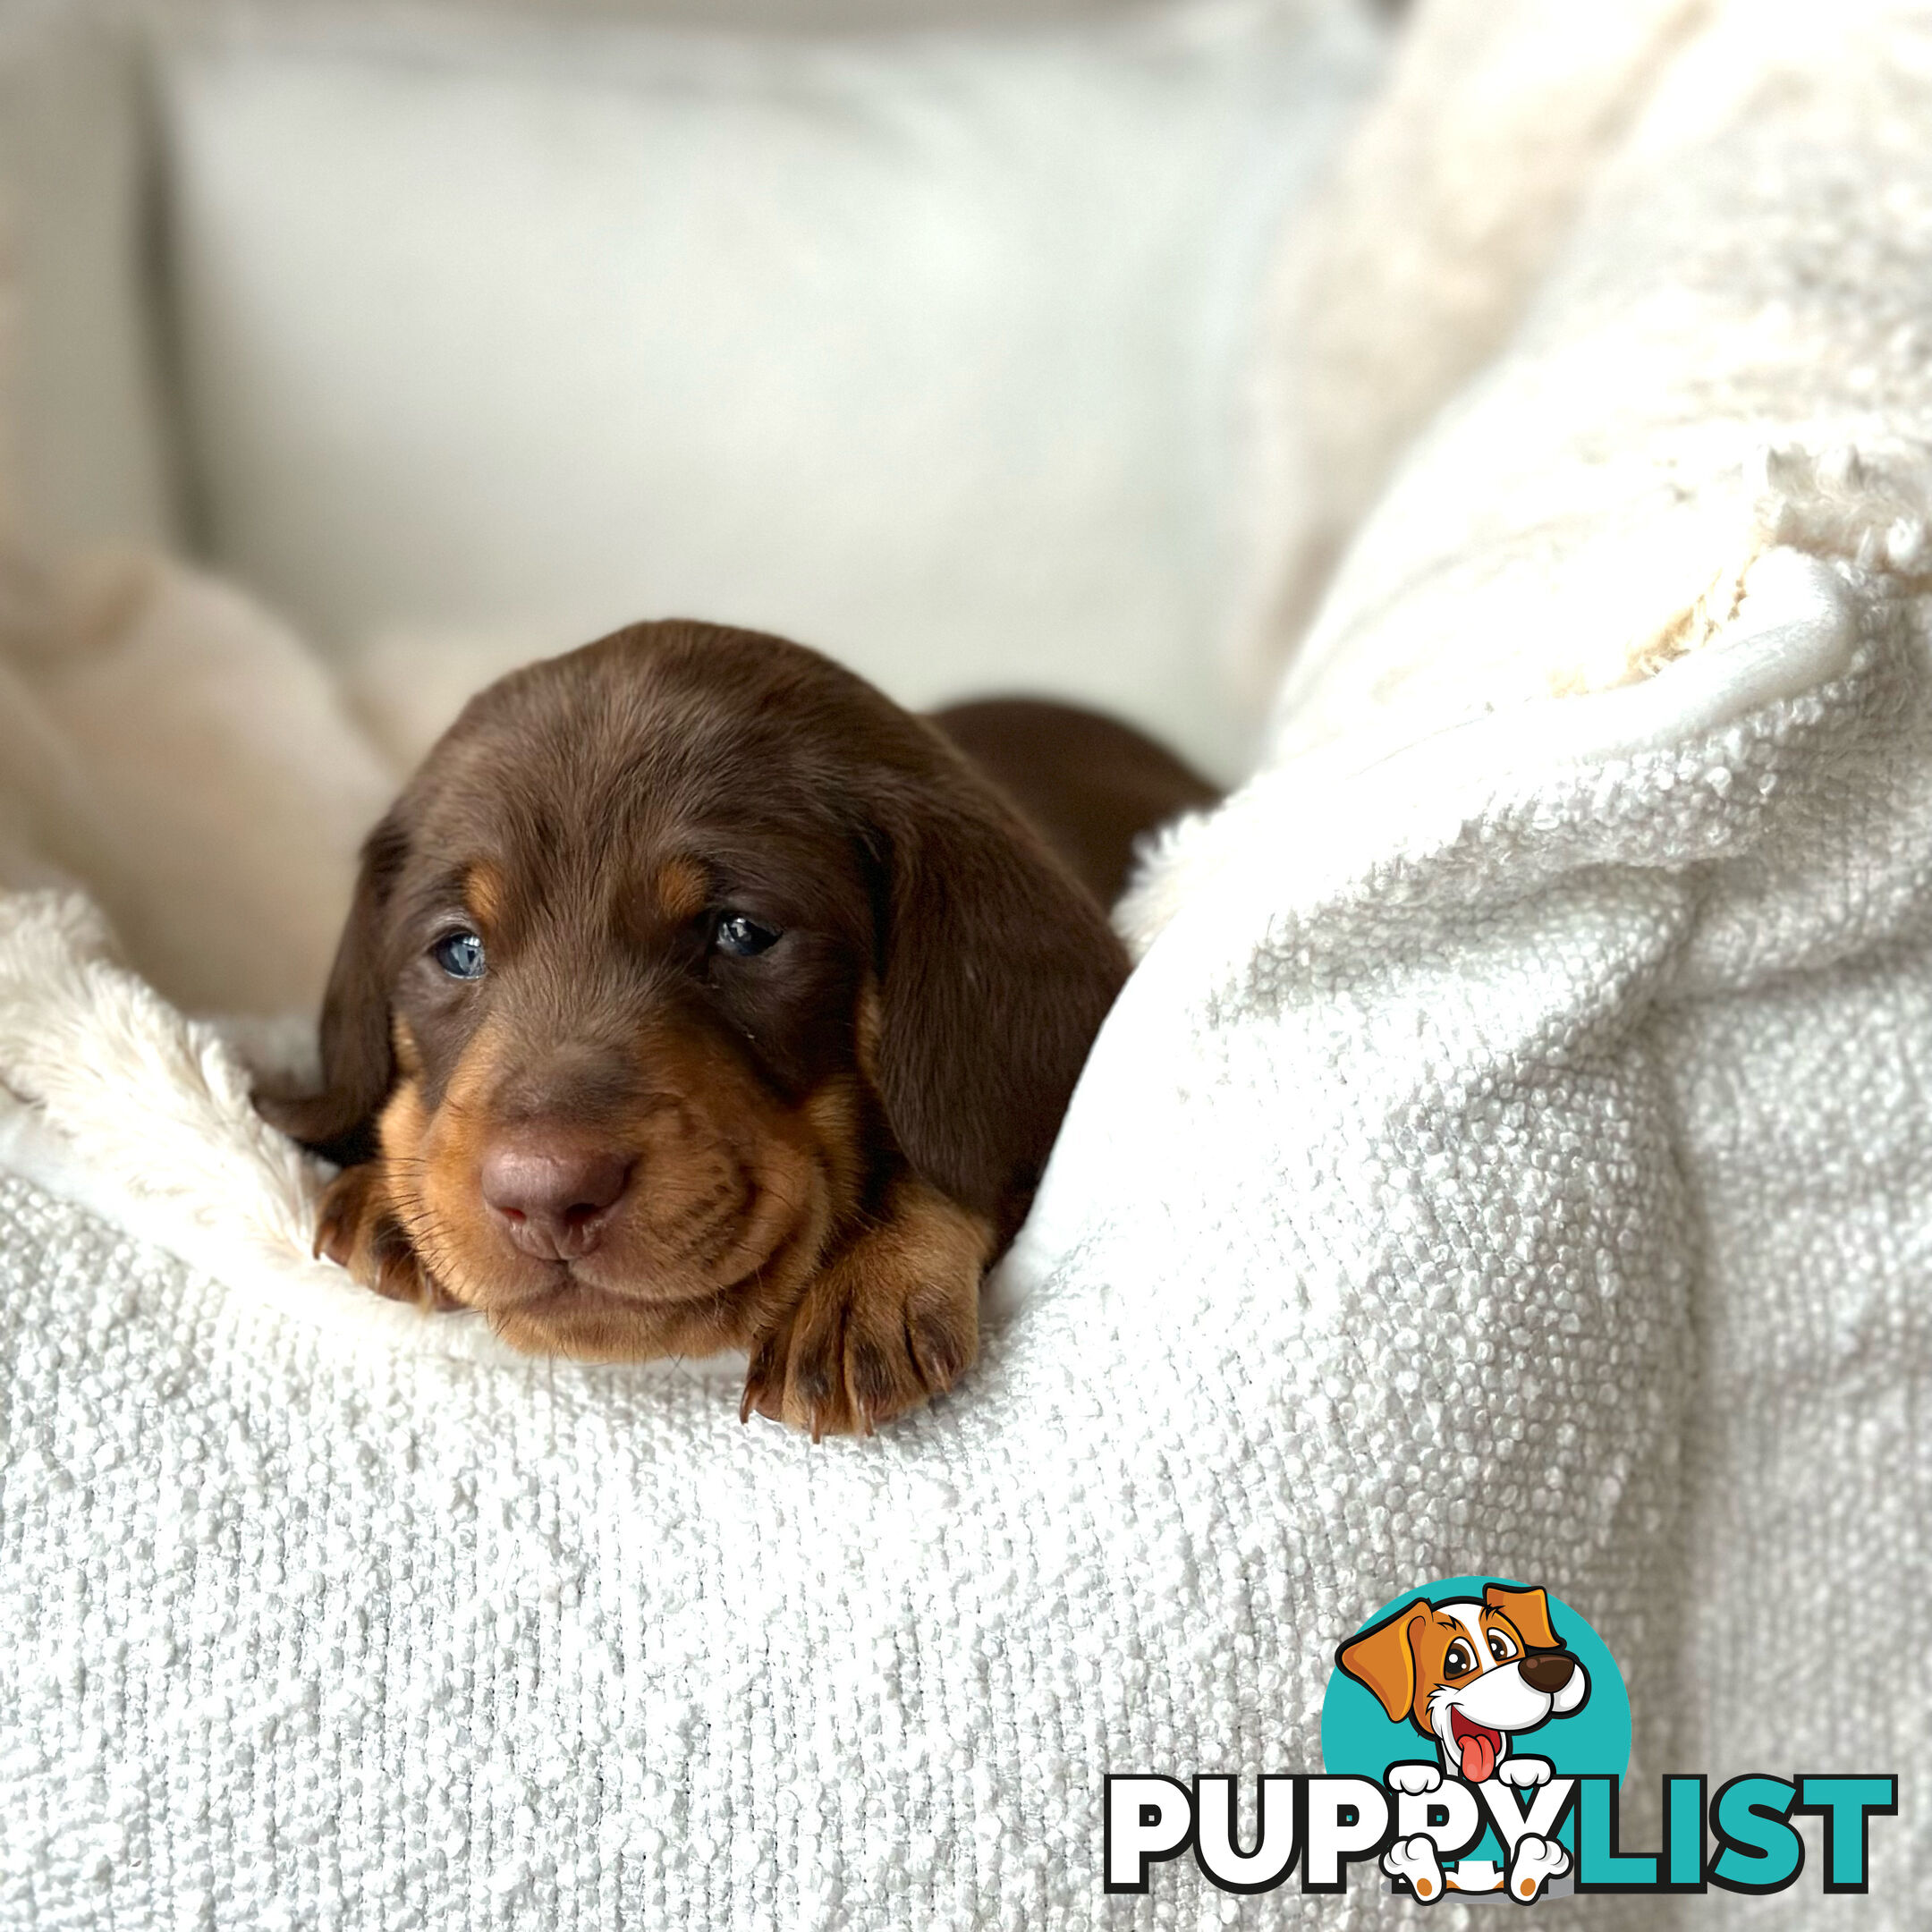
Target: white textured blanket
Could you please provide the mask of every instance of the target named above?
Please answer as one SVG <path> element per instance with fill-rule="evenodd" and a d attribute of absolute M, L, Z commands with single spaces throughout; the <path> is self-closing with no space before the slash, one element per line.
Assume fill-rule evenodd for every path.
<path fill-rule="evenodd" d="M 1103 1038 L 981 1367 L 964 1393 L 875 1441 L 820 1445 L 737 1421 L 729 1390 L 703 1377 L 501 1360 L 462 1324 L 410 1318 L 302 1275 L 287 1169 L 263 1149 L 225 1055 L 111 967 L 55 900 L 14 900 L 1 951 L 6 1072 L 100 1183 L 117 1178 L 191 1252 L 188 1208 L 257 1237 L 253 1262 L 207 1250 L 225 1288 L 21 1182 L 5 1182 L 4 1705 L 9 1719 L 0 1899 L 21 1918 L 57 1899 L 67 1923 L 379 1921 L 424 1925 L 1097 1923 L 1098 1778 L 1106 1768 L 1308 1767 L 1332 1643 L 1407 1580 L 1477 1569 L 1538 1576 L 1589 1613 L 1629 1672 L 1640 1772 L 1910 1763 L 1927 1662 L 1790 1582 L 1818 1567 L 1868 1600 L 1911 1600 L 1922 1586 L 1926 1463 L 1911 1426 L 1928 1352 L 1903 1273 L 1928 1231 L 1898 1216 L 1890 1175 L 1928 1151 L 1923 1055 L 1848 1050 L 1875 1023 L 1932 1039 L 1923 854 L 1932 838 L 1932 693 L 1907 605 L 1778 552 L 1729 636 L 1639 688 L 1572 703 L 1570 742 L 1538 748 L 1516 720 L 1476 724 L 1324 792 L 1342 836 L 1311 848 L 1292 781 L 1260 787 L 1217 826 L 1218 880 L 1157 942 Z M 1917 1806 L 1873 1851 L 1898 1925 L 1925 1909 L 1902 1845 L 1927 1829 Z M 1147 1923 L 1214 1922 L 1219 1897 L 1176 1866 L 1140 1909 Z M 1699 1273 L 1716 1236 L 1754 1243 L 1762 1272 Z M 189 1175 L 156 1098 L 193 1119 L 203 1160 Z M 60 1184 L 58 1150 L 21 1135 L 14 1161 Z M 1776 1709 L 1758 1701 L 1767 1651 L 1785 1659 Z M 1655 1925 L 1656 1902 L 1603 1901 L 1596 1911 Z M 1349 1923 L 1378 1906 L 1360 1892 L 1323 1915 Z"/>
<path fill-rule="evenodd" d="M 377 1308 L 301 1257 L 304 1172 L 252 1123 L 229 1051 L 102 956 L 99 929 L 62 898 L 16 897 L 0 917 L 0 1080 L 9 1090 L 0 1225 L 0 1919 L 64 1926 L 1060 1927 L 1412 1920 L 1360 1875 L 1345 1898 L 1228 1899 L 1180 1860 L 1139 1901 L 1100 1893 L 1101 1775 L 1317 1768 L 1318 1707 L 1335 1642 L 1398 1590 L 1466 1571 L 1534 1577 L 1589 1615 L 1625 1669 L 1637 1731 L 1626 1822 L 1640 1840 L 1661 1770 L 1897 1771 L 1902 1816 L 1876 1823 L 1860 1924 L 1916 1929 L 1932 1918 L 1932 1791 L 1919 1764 L 1932 1655 L 1911 1613 L 1932 1593 L 1932 1337 L 1925 1279 L 1932 1233 L 1932 416 L 1902 331 L 1932 309 L 1926 23 L 1902 8 L 1804 9 L 1738 4 L 1674 69 L 1515 347 L 1412 457 L 1324 608 L 1270 774 L 1172 845 L 1126 914 L 1150 948 L 1097 1046 L 974 1374 L 955 1395 L 869 1442 L 809 1443 L 738 1420 L 729 1391 L 693 1366 L 653 1374 L 503 1360 L 463 1323 Z M 1796 1893 L 1544 1906 L 1599 1924 L 1845 1923 L 1816 1887 L 1817 1850 Z"/>

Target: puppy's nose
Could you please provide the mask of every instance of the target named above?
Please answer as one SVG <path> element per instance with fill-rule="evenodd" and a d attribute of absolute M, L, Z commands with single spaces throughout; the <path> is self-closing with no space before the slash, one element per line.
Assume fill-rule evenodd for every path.
<path fill-rule="evenodd" d="M 518 1248 L 538 1259 L 574 1260 L 592 1251 L 601 1239 L 613 1209 L 627 1187 L 633 1164 L 627 1156 L 595 1141 L 553 1134 L 498 1141 L 484 1157 L 480 1175 L 481 1191 L 487 1208 Z"/>
<path fill-rule="evenodd" d="M 1525 1656 L 1520 1666 L 1521 1677 L 1535 1690 L 1554 1696 L 1568 1683 L 1576 1667 L 1575 1659 L 1564 1652 Z"/>

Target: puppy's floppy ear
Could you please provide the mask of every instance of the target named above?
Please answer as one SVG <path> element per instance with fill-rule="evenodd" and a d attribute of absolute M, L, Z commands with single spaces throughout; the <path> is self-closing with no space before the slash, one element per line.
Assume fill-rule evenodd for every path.
<path fill-rule="evenodd" d="M 394 1080 L 384 938 L 388 896 L 407 850 L 407 837 L 394 810 L 365 841 L 354 896 L 327 983 L 320 1024 L 322 1087 L 317 1093 L 291 1094 L 265 1089 L 255 1094 L 256 1108 L 274 1125 L 309 1148 L 344 1166 L 369 1158 L 376 1152 L 376 1115 Z"/>
<path fill-rule="evenodd" d="M 1002 1249 L 1023 1217 L 1093 1038 L 1125 978 L 1129 963 L 1100 907 L 999 796 L 947 749 L 929 787 L 909 783 L 882 809 L 870 842 L 884 870 L 875 1078 L 880 1099 L 899 1146 L 919 1174 L 959 1205 L 990 1219 Z"/>
<path fill-rule="evenodd" d="M 1411 1717 L 1417 1679 L 1413 1644 L 1417 1626 L 1426 1623 L 1433 1609 L 1426 1599 L 1417 1598 L 1341 1647 L 1337 1653 L 1337 1667 L 1372 1691 L 1392 1722 L 1404 1722 Z"/>
<path fill-rule="evenodd" d="M 1563 1647 L 1551 1623 L 1546 1592 L 1541 1588 L 1521 1589 L 1494 1583 L 1486 1586 L 1483 1594 L 1486 1606 L 1507 1617 L 1530 1648 L 1555 1649 Z"/>

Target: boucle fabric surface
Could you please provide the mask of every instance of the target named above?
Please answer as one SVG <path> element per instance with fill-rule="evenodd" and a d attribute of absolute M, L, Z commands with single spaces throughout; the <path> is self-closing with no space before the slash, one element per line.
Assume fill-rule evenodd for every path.
<path fill-rule="evenodd" d="M 1474 1569 L 1538 1577 L 1591 1617 L 1628 1673 L 1642 1779 L 1665 1768 L 1909 1764 L 1926 1661 L 1792 1593 L 1790 1563 L 1868 1546 L 1864 1587 L 1922 1589 L 1926 1481 L 1904 1431 L 1926 1362 L 1894 1282 L 1930 1232 L 1897 1213 L 1836 1238 L 1850 1148 L 1873 1128 L 1805 1007 L 1830 1004 L 1840 1034 L 1923 998 L 1928 699 L 1922 634 L 1883 589 L 1782 552 L 1760 564 L 1733 633 L 1637 689 L 1572 702 L 1595 744 L 1428 743 L 1329 794 L 1347 835 L 1246 898 L 1216 891 L 1174 919 L 1107 1026 L 978 1369 L 962 1393 L 869 1442 L 821 1444 L 737 1423 L 729 1381 L 496 1359 L 462 1321 L 354 1324 L 342 1301 L 290 1295 L 270 1253 L 216 1282 L 19 1177 L 0 1187 L 6 1454 L 1 1503 L 1 1909 L 17 1923 L 512 1926 L 1219 1924 L 1225 1904 L 1187 1864 L 1161 1868 L 1146 1901 L 1100 1897 L 1098 1779 L 1108 1767 L 1309 1768 L 1334 1642 L 1407 1582 Z M 1780 1094 L 1779 1260 L 1792 1299 L 1725 1314 L 1697 1266 L 1716 1193 L 1677 1150 L 1732 1143 L 1742 1125 L 1724 1041 L 1743 996 L 1782 1002 L 1787 1019 L 1751 1029 L 1750 1091 Z M 54 899 L 14 900 L 4 958 L 38 963 L 4 997 L 140 1081 L 178 1046 L 169 1012 L 97 959 L 100 936 Z M 1687 1614 L 1696 1564 L 1709 1603 L 1772 1585 L 1788 1682 L 1774 1717 L 1754 1707 L 1763 1658 Z M 49 1090 L 13 1163 L 54 1184 L 95 1103 L 50 1087 L 51 1057 L 10 1038 L 8 1084 Z M 1908 1775 L 1906 1819 L 1875 1833 L 1871 1922 L 1915 1924 L 1927 1820 Z M 1731 1411 L 1748 1444 L 1704 1442 L 1692 1389 L 1783 1369 L 1812 1362 L 1787 1401 Z M 174 1150 L 159 1127 L 86 1164 L 100 1191 L 165 1187 Z M 1293 834 L 1289 780 L 1253 792 L 1220 832 L 1255 863 Z M 1373 1923 L 1397 1907 L 1361 1880 L 1344 1900 L 1274 1900 L 1280 1922 Z M 1886 1073 L 1884 1119 L 1906 1159 L 1927 1097 L 1907 1067 Z M 1741 1450 L 1782 1460 L 1735 1497 L 1706 1479 Z M 213 1108 L 246 1125 L 217 1045 L 199 1038 Z M 1604 1899 L 1581 1908 L 1604 1923 L 1659 1924 L 1658 1902 Z M 1754 1500 L 1804 1542 L 1767 1546 Z M 1678 1724 L 1686 1674 L 1714 1711 Z"/>

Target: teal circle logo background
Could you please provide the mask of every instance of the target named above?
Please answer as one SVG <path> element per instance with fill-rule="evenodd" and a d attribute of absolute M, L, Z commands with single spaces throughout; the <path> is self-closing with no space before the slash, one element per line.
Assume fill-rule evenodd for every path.
<path fill-rule="evenodd" d="M 1538 1729 L 1512 1738 L 1512 1752 L 1547 1758 L 1558 1775 L 1607 1775 L 1622 1779 L 1628 1770 L 1631 1740 L 1630 1705 L 1622 1675 L 1607 1647 L 1582 1616 L 1554 1594 L 1547 1595 L 1552 1626 L 1565 1648 L 1580 1661 L 1589 1676 L 1590 1690 L 1583 1706 L 1572 1715 L 1552 1717 Z M 1407 1721 L 1391 1722 L 1375 1695 L 1330 1661 L 1331 1674 L 1322 1709 L 1321 1742 L 1325 1772 L 1382 1780 L 1390 1766 L 1401 1762 L 1442 1763 L 1437 1745 Z M 1359 1627 L 1365 1631 L 1419 1597 L 1434 1602 L 1480 1597 L 1486 1584 L 1531 1587 L 1504 1576 L 1472 1575 L 1449 1578 L 1406 1590 L 1380 1607 Z M 1470 1856 L 1500 1857 L 1490 1834 Z M 1572 1824 L 1567 1820 L 1557 1835 L 1570 1844 Z"/>

